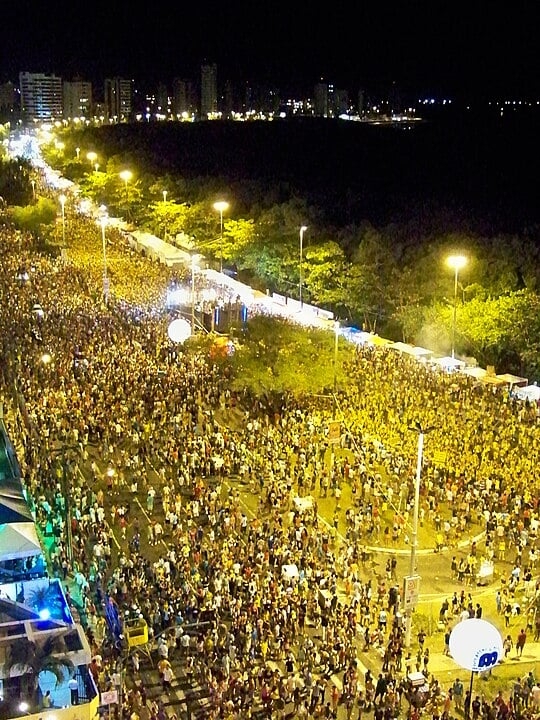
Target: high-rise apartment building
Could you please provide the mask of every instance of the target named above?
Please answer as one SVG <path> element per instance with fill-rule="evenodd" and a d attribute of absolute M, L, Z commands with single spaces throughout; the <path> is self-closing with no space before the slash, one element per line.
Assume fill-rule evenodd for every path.
<path fill-rule="evenodd" d="M 320 82 L 315 85 L 314 92 L 314 115 L 318 117 L 328 117 L 329 111 L 329 88 L 327 83 L 323 82 Z"/>
<path fill-rule="evenodd" d="M 193 81 L 179 78 L 175 78 L 173 81 L 172 104 L 172 114 L 178 117 L 185 116 L 190 117 L 197 114 L 198 98 L 196 85 Z"/>
<path fill-rule="evenodd" d="M 68 119 L 85 117 L 86 118 L 90 117 L 93 111 L 92 102 L 92 84 L 87 81 L 76 79 L 72 81 L 65 81 L 63 84 L 63 112 L 64 118 Z"/>
<path fill-rule="evenodd" d="M 202 65 L 201 70 L 201 119 L 207 119 L 215 115 L 218 111 L 217 102 L 217 65 L 215 63 Z"/>
<path fill-rule="evenodd" d="M 350 107 L 349 94 L 347 90 L 341 89 L 336 89 L 334 93 L 333 102 L 333 112 L 334 116 L 339 117 L 342 115 L 348 115 L 350 111 Z"/>
<path fill-rule="evenodd" d="M 104 103 L 108 120 L 115 122 L 126 122 L 131 118 L 132 110 L 132 81 L 118 77 L 106 79 L 104 85 Z"/>
<path fill-rule="evenodd" d="M 26 120 L 48 120 L 61 119 L 63 115 L 63 108 L 62 79 L 54 75 L 48 75 L 41 73 L 20 72 L 19 78 L 21 97 L 21 107 L 22 117 Z"/>

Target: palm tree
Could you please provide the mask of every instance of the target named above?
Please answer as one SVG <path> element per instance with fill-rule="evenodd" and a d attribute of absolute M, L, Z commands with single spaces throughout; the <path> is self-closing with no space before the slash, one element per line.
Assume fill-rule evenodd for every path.
<path fill-rule="evenodd" d="M 50 582 L 48 585 L 41 585 L 30 592 L 25 604 L 37 611 L 38 613 L 47 608 L 53 609 L 60 612 L 63 609 L 64 603 L 55 584 Z"/>
<path fill-rule="evenodd" d="M 57 686 L 73 673 L 74 665 L 66 655 L 61 653 L 65 652 L 65 645 L 62 635 L 50 635 L 43 641 L 34 642 L 27 639 L 18 640 L 9 647 L 5 665 L 5 676 L 17 675 L 21 676 L 21 690 L 23 677 L 26 681 L 26 687 L 29 699 L 37 703 L 38 678 L 41 672 L 49 672 L 55 677 Z"/>

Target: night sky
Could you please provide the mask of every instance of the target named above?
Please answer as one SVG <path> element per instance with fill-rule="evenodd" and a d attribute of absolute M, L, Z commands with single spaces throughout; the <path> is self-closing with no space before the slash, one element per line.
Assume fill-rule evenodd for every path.
<path fill-rule="evenodd" d="M 535 97 L 540 94 L 540 66 L 537 49 L 536 2 L 450 2 L 439 0 L 386 0 L 367 3 L 344 0 L 326 4 L 296 0 L 259 3 L 234 0 L 215 2 L 131 2 L 112 0 L 106 5 L 100 2 L 26 0 L 6 3 L 2 9 L 2 42 L 0 46 L 0 79 L 17 81 L 19 70 L 53 72 L 68 80 L 76 75 L 97 82 L 116 74 L 144 82 L 169 81 L 174 77 L 199 79 L 201 62 L 210 61 L 218 64 L 218 82 L 226 79 L 268 82 L 282 88 L 311 88 L 320 78 L 350 90 L 394 82 L 403 89 L 449 96 L 473 94 Z"/>

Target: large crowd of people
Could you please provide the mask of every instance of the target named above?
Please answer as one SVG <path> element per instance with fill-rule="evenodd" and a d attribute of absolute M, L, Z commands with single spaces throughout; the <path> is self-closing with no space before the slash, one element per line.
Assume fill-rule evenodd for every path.
<path fill-rule="evenodd" d="M 23 479 L 34 501 L 37 521 L 55 538 L 50 557 L 51 572 L 77 583 L 82 613 L 97 658 L 95 677 L 102 690 L 110 679 L 117 630 L 109 608 L 121 624 L 143 618 L 148 625 L 165 696 L 174 684 L 170 658 L 182 656 L 187 674 L 209 691 L 205 718 L 247 718 L 257 711 L 278 718 L 292 705 L 295 718 L 360 717 L 369 712 L 378 720 L 427 712 L 445 720 L 465 709 L 472 717 L 503 720 L 540 711 L 540 690 L 534 678 L 491 700 L 473 697 L 441 682 L 430 672 L 430 655 L 422 628 L 406 648 L 394 554 L 388 552 L 385 572 L 373 573 L 370 546 L 398 547 L 408 532 L 413 507 L 417 434 L 410 429 L 415 423 L 432 428 L 426 448 L 420 500 L 420 521 L 442 537 L 439 549 L 449 548 L 448 574 L 457 590 L 439 619 L 447 630 L 462 617 L 479 617 L 471 592 L 481 557 L 501 566 L 499 613 L 516 615 L 517 591 L 526 588 L 526 606 L 520 609 L 525 631 L 538 636 L 536 608 L 539 510 L 536 468 L 540 451 L 537 409 L 491 388 L 473 385 L 470 379 L 433 370 L 414 359 L 384 348 L 359 346 L 347 370 L 349 382 L 338 394 L 337 405 L 344 430 L 339 450 L 328 463 L 326 429 L 333 413 L 317 398 L 275 393 L 262 397 L 232 391 L 228 374 L 203 351 L 178 349 L 167 336 L 168 315 L 155 306 L 122 302 L 118 294 L 107 307 L 73 260 L 52 259 L 35 251 L 30 238 L 5 225 L 0 231 L 1 374 L 4 402 L 13 407 L 12 433 L 20 440 Z M 123 697 L 126 714 L 137 720 L 147 701 L 137 653 L 130 653 L 130 679 Z M 482 540 L 468 545 L 460 563 L 458 545 L 478 525 L 485 533 Z M 240 495 L 249 487 L 258 497 L 257 512 L 250 512 Z M 380 660 L 380 673 L 363 672 L 363 658 L 373 655 Z M 318 504 L 331 495 L 335 500 L 333 517 L 322 517 Z M 425 672 L 426 682 L 419 690 L 408 681 L 410 673 Z M 233 427 L 225 421 L 232 405 L 242 421 Z M 147 713 L 162 720 L 163 708 L 150 702 Z M 353 501 L 346 507 L 339 501 L 346 489 Z"/>

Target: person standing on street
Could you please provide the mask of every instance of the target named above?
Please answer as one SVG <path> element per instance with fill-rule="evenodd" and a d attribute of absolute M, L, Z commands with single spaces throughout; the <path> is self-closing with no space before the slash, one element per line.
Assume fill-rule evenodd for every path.
<path fill-rule="evenodd" d="M 445 632 L 444 639 L 444 647 L 443 654 L 447 656 L 451 655 L 450 654 L 449 645 L 451 632 L 447 629 Z"/>
<path fill-rule="evenodd" d="M 463 684 L 459 678 L 456 678 L 452 686 L 453 697 L 454 699 L 455 707 L 458 712 L 461 712 L 463 708 L 463 693 L 464 689 Z"/>
<path fill-rule="evenodd" d="M 521 657 L 523 652 L 524 647 L 526 642 L 526 631 L 522 628 L 519 633 L 517 637 L 516 644 L 516 657 Z"/>

